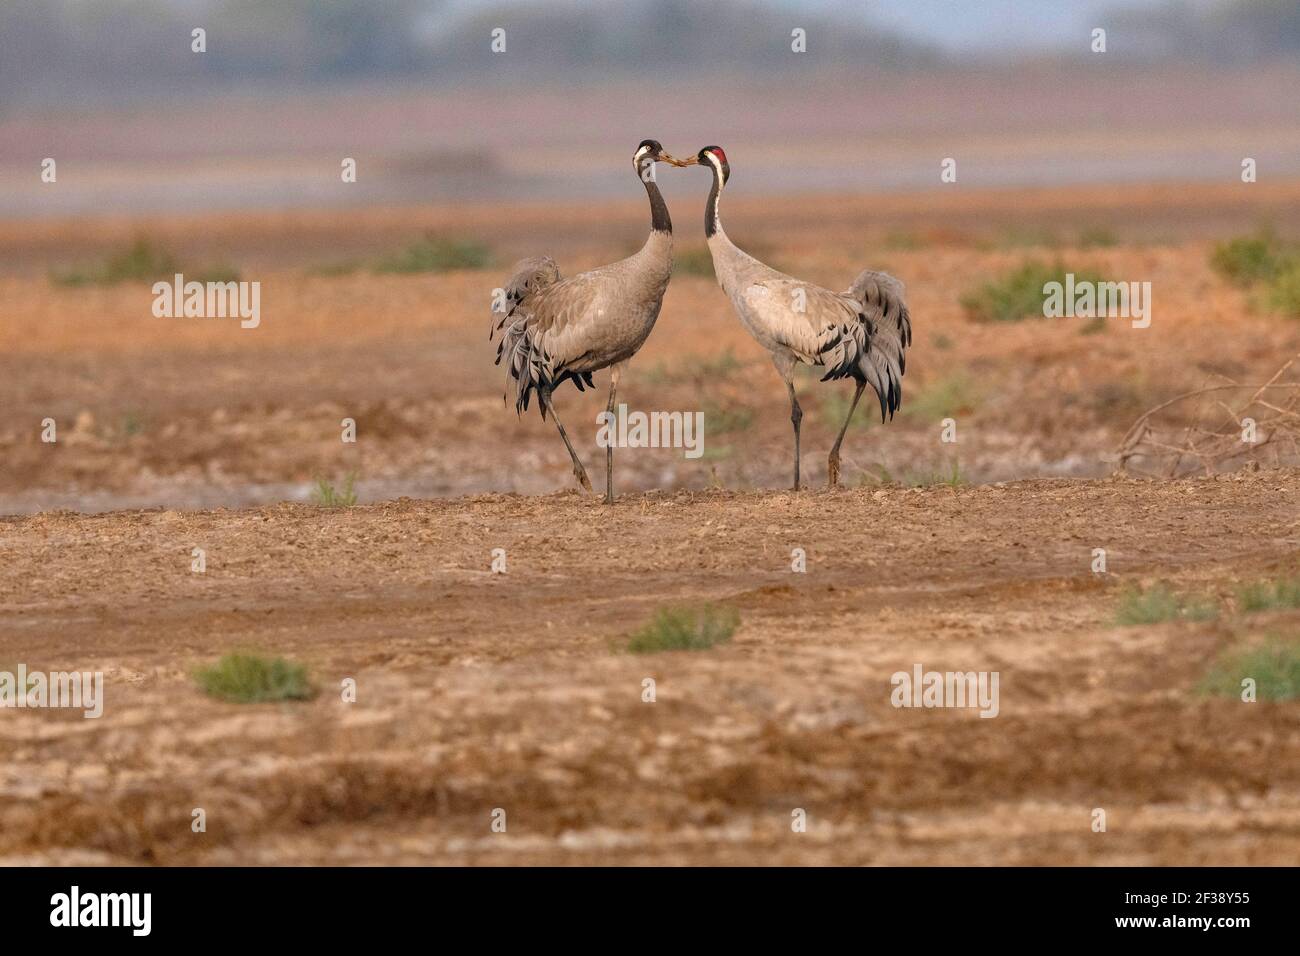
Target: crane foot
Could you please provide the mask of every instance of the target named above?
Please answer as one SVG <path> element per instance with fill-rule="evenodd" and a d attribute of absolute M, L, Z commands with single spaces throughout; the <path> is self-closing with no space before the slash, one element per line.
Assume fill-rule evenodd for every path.
<path fill-rule="evenodd" d="M 832 455 L 828 460 L 828 488 L 835 488 L 838 486 L 840 474 L 840 460 L 838 455 Z"/>

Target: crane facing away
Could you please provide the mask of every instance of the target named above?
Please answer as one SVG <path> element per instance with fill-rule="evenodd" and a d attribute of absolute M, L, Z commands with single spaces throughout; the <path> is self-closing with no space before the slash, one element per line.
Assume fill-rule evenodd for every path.
<path fill-rule="evenodd" d="M 564 279 L 552 259 L 545 256 L 526 259 L 517 263 L 495 307 L 490 339 L 500 332 L 496 363 L 504 361 L 509 380 L 514 380 L 516 413 L 524 413 L 535 390 L 542 419 L 551 415 L 570 455 L 576 479 L 589 493 L 593 487 L 553 407 L 552 392 L 568 380 L 581 391 L 593 384 L 592 373 L 607 367 L 611 369 L 608 413 L 614 414 L 616 391 L 625 367 L 653 330 L 672 271 L 672 221 L 655 178 L 655 163 L 666 162 L 678 166 L 691 165 L 666 153 L 659 142 L 649 139 L 641 141 L 634 155 L 634 167 L 647 192 L 651 211 L 651 232 L 644 246 L 630 258 Z M 613 444 L 607 445 L 606 504 L 613 504 Z"/>
<path fill-rule="evenodd" d="M 901 403 L 901 379 L 905 370 L 905 350 L 911 343 L 911 325 L 902 282 L 888 274 L 863 270 L 843 294 L 780 273 L 734 246 L 721 226 L 718 208 L 720 195 L 730 176 L 730 167 L 724 150 L 710 145 L 685 163 L 710 167 L 714 179 L 705 210 L 705 231 L 717 278 L 745 329 L 769 352 L 789 394 L 794 435 L 794 490 L 800 489 L 800 423 L 803 415 L 794 389 L 794 369 L 799 363 L 827 368 L 823 381 L 852 377 L 857 384 L 852 403 L 828 458 L 828 485 L 838 485 L 841 443 L 865 386 L 872 385 L 879 399 L 882 423 L 887 413 L 891 419 Z"/>

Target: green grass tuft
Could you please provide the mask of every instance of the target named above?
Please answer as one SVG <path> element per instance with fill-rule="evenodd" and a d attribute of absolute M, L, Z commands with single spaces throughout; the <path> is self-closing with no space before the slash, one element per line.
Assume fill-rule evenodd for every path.
<path fill-rule="evenodd" d="M 1270 582 L 1256 582 L 1242 587 L 1237 592 L 1238 606 L 1244 612 L 1254 612 L 1268 610 L 1300 608 L 1300 577 Z"/>
<path fill-rule="evenodd" d="M 481 269 L 494 264 L 490 247 L 483 243 L 467 240 L 458 240 L 435 236 L 428 236 L 381 260 L 375 265 L 375 271 L 381 274 L 410 274 L 456 270 Z"/>
<path fill-rule="evenodd" d="M 972 379 L 966 373 L 956 372 L 930 383 L 909 397 L 905 395 L 899 414 L 906 418 L 927 422 L 940 422 L 945 418 L 972 413 L 978 404 L 978 395 Z M 875 411 L 878 416 L 878 404 Z M 864 403 L 867 397 L 864 393 Z"/>
<path fill-rule="evenodd" d="M 1246 677 L 1254 680 L 1257 699 L 1278 701 L 1293 700 L 1300 696 L 1300 643 L 1272 639 L 1260 647 L 1239 650 L 1222 655 L 1214 664 L 1199 684 L 1198 689 L 1206 694 L 1240 699 L 1243 691 L 1242 682 Z"/>
<path fill-rule="evenodd" d="M 946 467 L 936 468 L 926 471 L 916 471 L 910 470 L 905 473 L 901 482 L 904 486 L 921 488 L 945 485 L 954 489 L 964 486 L 968 483 L 966 478 L 961 471 L 959 461 L 953 459 Z"/>
<path fill-rule="evenodd" d="M 733 608 L 713 605 L 703 605 L 696 607 L 680 607 L 660 609 L 651 621 L 630 638 L 627 648 L 631 653 L 640 654 L 679 650 L 703 650 L 728 641 L 740 625 L 739 613 Z"/>
<path fill-rule="evenodd" d="M 1289 253 L 1270 228 L 1262 228 L 1255 235 L 1239 237 L 1216 245 L 1211 256 L 1211 265 L 1214 270 L 1234 284 L 1244 287 L 1274 278 L 1288 263 Z"/>
<path fill-rule="evenodd" d="M 1300 318 L 1300 259 L 1291 262 L 1281 269 L 1272 279 L 1264 298 L 1265 304 L 1268 308 L 1293 318 Z"/>
<path fill-rule="evenodd" d="M 78 269 L 71 272 L 52 275 L 50 279 L 59 285 L 74 287 L 92 285 L 110 285 L 128 281 L 157 281 L 170 279 L 181 270 L 177 261 L 171 254 L 146 237 L 138 237 L 127 247 L 111 255 L 98 267 Z"/>
<path fill-rule="evenodd" d="M 1107 281 L 1095 272 L 1069 268 L 1059 263 L 1052 265 L 1031 261 L 963 295 L 960 302 L 969 319 L 979 322 L 1000 322 L 1019 321 L 1027 318 L 1042 317 L 1046 297 L 1043 287 L 1050 282 L 1065 282 L 1066 273 L 1074 273 L 1076 285 L 1085 282 L 1097 283 Z"/>
<path fill-rule="evenodd" d="M 1129 588 L 1123 595 L 1116 613 L 1116 623 L 1125 626 L 1155 624 L 1173 620 L 1205 621 L 1217 617 L 1217 606 L 1211 601 L 1203 601 L 1178 595 L 1164 584 L 1157 584 L 1149 589 Z"/>
<path fill-rule="evenodd" d="M 279 658 L 272 659 L 245 653 L 232 653 L 224 656 L 213 665 L 196 669 L 194 679 L 202 690 L 209 695 L 224 701 L 238 703 L 258 703 L 285 700 L 306 700 L 316 696 L 304 666 Z"/>
<path fill-rule="evenodd" d="M 341 488 L 336 488 L 332 482 L 322 476 L 316 476 L 312 493 L 312 500 L 319 505 L 326 508 L 336 508 L 349 507 L 355 504 L 357 499 L 355 485 L 357 474 L 353 472 L 347 475 L 343 480 Z"/>
<path fill-rule="evenodd" d="M 130 245 L 110 255 L 98 266 L 80 268 L 64 273 L 52 273 L 50 277 L 54 284 L 69 287 L 80 287 L 96 285 L 114 285 L 125 282 L 145 281 L 150 282 L 171 281 L 177 273 L 186 274 L 186 281 L 209 282 L 241 281 L 239 272 L 235 267 L 225 264 L 214 264 L 186 270 L 172 253 L 144 235 L 133 240 Z"/>

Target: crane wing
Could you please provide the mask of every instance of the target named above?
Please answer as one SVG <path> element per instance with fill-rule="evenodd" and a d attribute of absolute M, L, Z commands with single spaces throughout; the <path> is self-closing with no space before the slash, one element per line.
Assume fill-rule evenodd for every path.
<path fill-rule="evenodd" d="M 886 273 L 864 269 L 855 279 L 845 294 L 857 303 L 865 324 L 869 326 L 871 350 L 860 365 L 863 376 L 875 389 L 881 404 L 882 422 L 887 410 L 891 417 L 901 403 L 901 379 L 905 372 L 906 362 L 905 349 L 911 345 L 910 313 L 905 301 L 905 287 L 901 281 Z"/>
<path fill-rule="evenodd" d="M 784 275 L 753 282 L 739 290 L 745 308 L 769 338 L 793 352 L 804 364 L 828 366 L 825 378 L 840 378 L 850 374 L 869 349 L 869 334 L 860 317 L 858 303 L 850 297 Z"/>
<path fill-rule="evenodd" d="M 567 366 L 581 361 L 581 319 L 590 312 L 602 289 L 599 273 L 587 273 L 561 280 L 558 268 L 548 256 L 520 261 L 504 287 L 504 310 L 496 314 L 490 335 L 502 334 L 497 350 L 496 365 L 504 360 L 509 379 L 514 381 L 517 412 L 527 411 L 532 391 L 540 389 L 552 390 L 566 380 L 572 380 L 580 391 L 593 384 L 590 372 L 568 370 Z M 547 412 L 543 405 L 540 410 L 544 418 Z"/>

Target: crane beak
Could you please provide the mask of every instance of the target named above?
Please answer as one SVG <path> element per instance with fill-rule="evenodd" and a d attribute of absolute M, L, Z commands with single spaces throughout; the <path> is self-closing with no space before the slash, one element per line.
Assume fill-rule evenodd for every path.
<path fill-rule="evenodd" d="M 684 160 L 676 158 L 665 152 L 659 154 L 662 160 L 676 167 L 681 168 L 687 167 L 698 163 L 698 157 L 694 156 Z"/>

